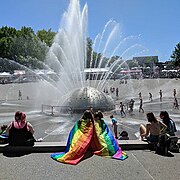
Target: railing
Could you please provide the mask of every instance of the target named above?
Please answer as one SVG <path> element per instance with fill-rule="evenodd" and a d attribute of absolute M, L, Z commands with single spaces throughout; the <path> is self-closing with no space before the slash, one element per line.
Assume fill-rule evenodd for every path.
<path fill-rule="evenodd" d="M 74 113 L 82 113 L 86 110 L 90 110 L 92 107 L 93 111 L 96 111 L 101 110 L 102 112 L 111 113 L 112 110 L 110 108 L 108 111 L 109 106 L 103 106 L 95 107 L 89 106 L 85 106 L 81 108 L 76 108 L 74 109 L 70 106 L 60 106 L 46 105 L 42 104 L 42 108 L 41 112 L 49 115 L 57 115 L 68 114 L 72 115 Z M 114 108 L 112 109 L 115 109 L 115 105 Z"/>
<path fill-rule="evenodd" d="M 69 106 L 58 106 L 46 105 L 42 104 L 42 107 L 41 112 L 46 114 L 53 115 L 69 114 L 71 115 L 72 113 L 73 112 L 71 107 Z"/>

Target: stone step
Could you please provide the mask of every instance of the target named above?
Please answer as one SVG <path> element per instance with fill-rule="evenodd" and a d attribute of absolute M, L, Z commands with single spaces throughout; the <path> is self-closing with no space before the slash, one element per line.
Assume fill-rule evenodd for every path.
<path fill-rule="evenodd" d="M 24 152 L 43 153 L 56 152 L 60 152 L 65 151 L 66 146 L 66 142 L 35 142 L 35 144 L 33 147 L 25 146 L 9 146 L 6 144 L 1 144 L 0 147 L 0 153 L 7 152 Z M 149 149 L 148 143 L 143 141 L 137 140 L 118 140 L 118 142 L 122 150 L 140 150 Z M 180 140 L 179 138 L 178 143 L 180 146 Z"/>

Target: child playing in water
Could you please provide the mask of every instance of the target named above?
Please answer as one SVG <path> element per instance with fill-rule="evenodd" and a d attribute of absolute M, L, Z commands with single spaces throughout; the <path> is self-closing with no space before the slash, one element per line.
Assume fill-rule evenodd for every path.
<path fill-rule="evenodd" d="M 115 116 L 111 115 L 110 117 L 112 121 L 112 127 L 114 127 L 114 134 L 116 139 L 118 139 L 117 134 L 117 122 L 116 118 L 113 117 Z"/>

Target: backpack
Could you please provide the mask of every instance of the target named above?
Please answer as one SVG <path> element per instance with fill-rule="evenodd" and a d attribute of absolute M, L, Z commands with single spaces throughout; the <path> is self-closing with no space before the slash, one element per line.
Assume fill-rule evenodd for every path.
<path fill-rule="evenodd" d="M 170 119 L 169 128 L 168 126 L 169 130 L 169 134 L 172 136 L 175 136 L 175 132 L 177 131 L 175 124 L 175 122 L 174 121 Z"/>
<path fill-rule="evenodd" d="M 165 134 L 161 134 L 159 137 L 159 140 L 157 144 L 156 151 L 156 153 L 162 155 L 167 156 L 168 152 L 169 141 L 167 140 L 169 140 L 169 136 L 171 136 L 167 133 L 163 133 Z"/>
<path fill-rule="evenodd" d="M 158 141 L 156 149 L 156 153 L 162 155 L 166 156 L 168 155 L 168 151 L 175 152 L 179 152 L 179 146 L 177 142 L 178 142 L 178 137 L 174 136 L 171 136 L 167 133 L 163 134 L 162 133 L 159 137 L 159 141 Z"/>

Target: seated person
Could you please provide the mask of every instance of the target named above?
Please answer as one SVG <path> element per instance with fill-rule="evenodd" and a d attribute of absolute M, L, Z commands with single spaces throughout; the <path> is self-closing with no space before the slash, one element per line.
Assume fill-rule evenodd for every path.
<path fill-rule="evenodd" d="M 16 146 L 29 145 L 33 145 L 35 140 L 33 136 L 34 132 L 34 130 L 32 126 L 29 122 L 26 122 L 26 116 L 23 112 L 17 111 L 15 114 L 15 120 L 9 124 L 6 130 L 6 134 L 8 137 L 8 139 L 9 145 Z"/>
<path fill-rule="evenodd" d="M 156 118 L 152 112 L 148 113 L 147 114 L 148 124 L 147 124 L 145 128 L 145 126 L 141 124 L 140 127 L 140 135 L 142 139 L 143 140 L 147 139 L 147 141 L 153 143 L 153 142 L 157 142 L 159 140 L 159 136 L 161 132 L 161 131 L 165 130 L 167 126 L 165 124 L 158 120 Z"/>
<path fill-rule="evenodd" d="M 177 131 L 175 123 L 169 116 L 168 112 L 166 111 L 161 111 L 160 113 L 160 117 L 162 120 L 162 121 L 167 127 L 165 132 L 169 134 L 171 136 L 175 136 L 175 132 Z"/>
<path fill-rule="evenodd" d="M 162 121 L 167 127 L 165 131 L 164 137 L 163 135 L 160 139 L 161 144 L 162 145 L 160 146 L 168 144 L 166 145 L 168 145 L 168 149 L 172 152 L 179 152 L 178 137 L 175 136 L 175 132 L 177 131 L 175 123 L 169 116 L 168 112 L 166 111 L 161 111 L 160 113 L 160 117 L 162 120 Z"/>
<path fill-rule="evenodd" d="M 51 154 L 51 158 L 59 162 L 65 163 L 72 164 L 74 165 L 79 163 L 85 156 L 85 154 L 89 151 L 93 154 L 106 157 L 111 158 L 122 160 L 126 159 L 127 157 L 126 153 L 123 152 L 119 146 L 118 143 L 109 129 L 107 125 L 104 121 L 102 112 L 98 111 L 93 116 L 91 111 L 86 110 L 83 115 L 81 119 L 77 121 L 71 130 L 68 139 L 65 152 L 59 152 Z"/>

